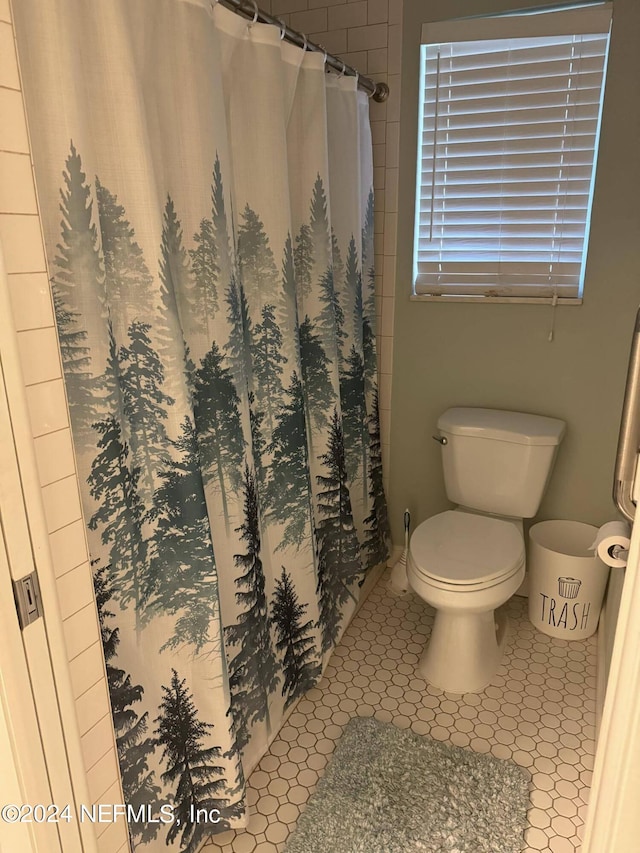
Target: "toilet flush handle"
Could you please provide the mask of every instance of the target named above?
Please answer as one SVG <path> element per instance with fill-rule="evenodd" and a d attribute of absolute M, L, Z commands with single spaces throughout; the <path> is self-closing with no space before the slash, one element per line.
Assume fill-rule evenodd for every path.
<path fill-rule="evenodd" d="M 448 444 L 448 440 L 446 437 L 437 435 L 433 435 L 432 438 L 438 442 L 443 446 Z"/>

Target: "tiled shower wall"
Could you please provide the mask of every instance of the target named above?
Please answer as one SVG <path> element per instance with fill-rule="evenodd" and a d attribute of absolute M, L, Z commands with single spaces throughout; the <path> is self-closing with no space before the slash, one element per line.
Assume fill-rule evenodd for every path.
<path fill-rule="evenodd" d="M 370 99 L 370 113 L 373 143 L 375 206 L 375 248 L 381 424 L 382 428 L 382 449 L 386 483 L 389 470 L 391 383 L 398 197 L 399 136 L 402 0 L 284 0 L 259 0 L 258 5 L 293 28 L 306 34 L 310 40 L 320 44 L 329 52 L 342 58 L 348 64 L 379 82 L 388 82 L 390 95 L 386 103 L 380 104 Z"/>
<path fill-rule="evenodd" d="M 0 240 L 4 252 L 14 317 L 48 533 L 56 580 L 89 793 L 92 803 L 116 803 L 122 801 L 106 679 L 68 417 L 34 183 L 26 121 L 8 0 L 0 0 Z M 129 848 L 124 823 L 96 823 L 99 853 L 119 853 Z"/>

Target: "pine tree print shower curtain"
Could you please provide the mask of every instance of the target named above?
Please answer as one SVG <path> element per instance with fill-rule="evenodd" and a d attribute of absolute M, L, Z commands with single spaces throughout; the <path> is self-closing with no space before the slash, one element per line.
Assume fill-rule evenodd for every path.
<path fill-rule="evenodd" d="M 325 74 L 322 55 L 306 53 L 280 40 L 278 28 L 252 23 L 206 0 L 20 0 L 14 11 L 60 345 L 74 435 L 125 799 L 134 807 L 171 803 L 179 820 L 168 826 L 130 821 L 130 835 L 135 849 L 196 851 L 209 833 L 245 825 L 244 780 L 263 754 L 292 704 L 321 677 L 322 668 L 354 611 L 366 572 L 387 557 L 388 527 L 383 489 L 376 379 L 372 166 L 367 100 L 352 79 Z M 192 824 L 191 809 L 218 809 L 217 824 Z"/>

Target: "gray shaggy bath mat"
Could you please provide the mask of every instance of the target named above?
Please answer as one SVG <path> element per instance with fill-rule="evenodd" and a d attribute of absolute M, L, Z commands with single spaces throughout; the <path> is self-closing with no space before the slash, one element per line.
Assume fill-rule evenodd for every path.
<path fill-rule="evenodd" d="M 406 853 L 411 850 L 432 853 L 518 853 L 522 850 L 528 803 L 529 774 L 514 763 L 439 742 L 370 718 L 358 718 L 348 721 L 332 759 L 299 820 L 286 848 L 286 853 Z"/>

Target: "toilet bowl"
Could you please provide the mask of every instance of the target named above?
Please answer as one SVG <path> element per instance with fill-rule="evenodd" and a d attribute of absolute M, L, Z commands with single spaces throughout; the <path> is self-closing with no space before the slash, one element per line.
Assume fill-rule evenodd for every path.
<path fill-rule="evenodd" d="M 433 437 L 441 444 L 444 479 L 447 496 L 458 508 L 440 513 L 419 524 L 410 540 L 406 575 L 414 591 L 436 610 L 432 631 L 418 670 L 431 685 L 452 693 L 480 692 L 489 684 L 500 664 L 507 635 L 507 616 L 495 613 L 516 591 L 525 577 L 525 554 L 522 520 L 536 515 L 549 480 L 558 448 L 566 429 L 563 421 L 538 415 L 489 409 L 456 407 L 445 411 L 438 421 L 438 434 Z"/>
<path fill-rule="evenodd" d="M 409 582 L 416 593 L 436 610 L 431 636 L 419 665 L 419 672 L 430 684 L 450 693 L 480 692 L 490 683 L 501 661 L 507 634 L 506 617 L 496 619 L 495 611 L 513 595 L 523 581 L 525 569 L 524 539 L 517 525 L 510 521 L 459 511 L 448 511 L 432 517 L 418 526 L 411 538 L 407 570 Z"/>

